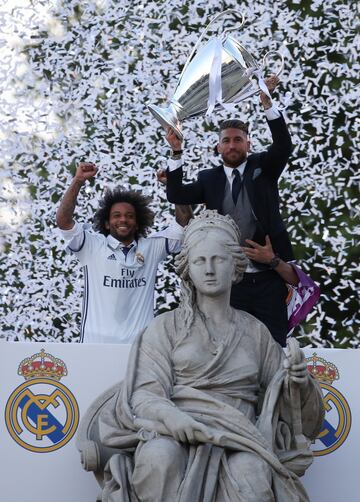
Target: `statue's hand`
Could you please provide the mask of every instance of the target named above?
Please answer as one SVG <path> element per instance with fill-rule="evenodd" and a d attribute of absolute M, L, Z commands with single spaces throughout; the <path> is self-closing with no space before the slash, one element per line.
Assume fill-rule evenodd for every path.
<path fill-rule="evenodd" d="M 309 372 L 308 372 L 304 354 L 300 348 L 298 342 L 294 339 L 289 339 L 286 350 L 286 357 L 284 360 L 284 368 L 288 370 L 288 374 L 291 381 L 298 384 L 302 387 L 307 386 L 309 378 Z"/>
<path fill-rule="evenodd" d="M 180 442 L 193 444 L 193 443 L 197 442 L 196 436 L 198 432 L 199 433 L 205 435 L 205 437 L 211 437 L 211 434 L 206 426 L 198 422 L 185 413 L 175 408 L 170 410 L 163 419 L 164 424 L 175 440 Z"/>

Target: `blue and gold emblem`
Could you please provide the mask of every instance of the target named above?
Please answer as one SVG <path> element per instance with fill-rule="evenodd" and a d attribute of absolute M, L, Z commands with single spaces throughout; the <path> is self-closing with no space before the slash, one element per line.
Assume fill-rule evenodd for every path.
<path fill-rule="evenodd" d="M 319 435 L 315 441 L 312 448 L 314 456 L 322 456 L 331 453 L 340 447 L 345 441 L 349 434 L 351 426 L 351 413 L 349 405 L 343 394 L 332 385 L 334 381 L 339 380 L 340 377 L 338 369 L 334 364 L 325 360 L 314 353 L 312 357 L 306 359 L 307 363 L 307 367 L 314 377 L 318 380 L 323 393 L 323 399 L 325 410 L 325 417 L 323 425 Z"/>
<path fill-rule="evenodd" d="M 44 453 L 56 450 L 68 443 L 75 433 L 79 422 L 79 409 L 76 399 L 67 387 L 59 382 L 61 378 L 67 375 L 67 368 L 63 361 L 47 353 L 43 349 L 38 353 L 23 360 L 19 365 L 18 374 L 24 377 L 26 381 L 16 388 L 7 401 L 5 412 L 5 418 L 7 429 L 14 440 L 21 446 L 30 451 Z"/>

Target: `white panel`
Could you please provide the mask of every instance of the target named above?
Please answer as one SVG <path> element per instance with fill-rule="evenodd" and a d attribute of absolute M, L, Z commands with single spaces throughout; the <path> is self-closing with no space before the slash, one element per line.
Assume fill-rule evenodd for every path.
<path fill-rule="evenodd" d="M 42 502 L 61 502 L 65 500 L 76 500 L 76 502 L 90 502 L 95 500 L 99 490 L 93 474 L 83 471 L 75 444 L 75 436 L 61 448 L 50 452 L 33 452 L 18 444 L 8 432 L 5 421 L 5 408 L 15 390 L 25 382 L 24 378 L 17 374 L 19 365 L 24 359 L 33 355 L 42 349 L 65 362 L 69 374 L 61 379 L 61 383 L 71 392 L 79 406 L 81 417 L 94 399 L 124 376 L 130 345 L 109 345 L 42 343 L 21 343 L 1 342 L 0 347 L 0 392 L 1 414 L 0 425 L 2 460 L 0 475 L 0 483 L 3 499 L 7 502 L 19 502 L 23 500 Z M 341 436 L 336 436 L 340 419 L 343 418 L 345 428 L 350 423 L 348 414 L 342 406 L 348 402 L 351 417 L 351 424 L 347 438 L 337 449 L 328 454 L 316 457 L 304 479 L 304 483 L 312 501 L 326 500 L 328 502 L 357 502 L 357 463 L 353 460 L 358 457 L 357 447 L 360 443 L 360 399 L 354 384 L 354 375 L 360 364 L 360 354 L 359 350 L 321 349 L 306 349 L 306 356 L 311 357 L 314 352 L 319 356 L 336 365 L 340 376 L 330 387 L 323 390 L 329 410 L 326 416 L 328 433 L 314 444 L 314 449 L 321 451 L 326 448 L 330 449 L 334 440 L 341 443 Z M 24 429 L 18 436 L 33 445 L 42 445 L 42 439 L 38 440 Z M 41 391 L 44 395 L 52 394 L 51 386 L 33 387 L 29 384 L 29 388 L 35 395 Z M 59 421 L 63 424 L 64 417 L 50 405 L 54 415 L 59 416 Z"/>

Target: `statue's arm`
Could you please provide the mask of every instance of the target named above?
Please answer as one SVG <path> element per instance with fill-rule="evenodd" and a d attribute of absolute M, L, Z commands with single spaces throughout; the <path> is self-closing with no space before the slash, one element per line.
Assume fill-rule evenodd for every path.
<path fill-rule="evenodd" d="M 324 410 L 321 389 L 317 382 L 308 372 L 305 357 L 294 338 L 290 338 L 288 345 L 292 345 L 291 358 L 288 351 L 287 357 L 280 345 L 273 340 L 265 326 L 263 326 L 259 352 L 260 370 L 259 375 L 260 383 L 260 387 L 265 391 L 271 384 L 276 373 L 279 375 L 286 369 L 285 377 L 282 382 L 281 387 L 280 413 L 285 421 L 295 422 L 300 427 L 296 434 L 303 434 L 308 438 L 313 439 L 317 437 L 319 433 L 323 422 L 324 414 Z"/>
<path fill-rule="evenodd" d="M 173 385 L 173 374 L 172 349 L 167 330 L 171 328 L 166 324 L 166 316 L 171 318 L 171 313 L 154 319 L 144 334 L 139 350 L 134 388 L 131 398 L 131 407 L 137 423 L 154 424 L 154 429 L 158 432 L 166 434 L 181 442 L 191 443 L 200 437 L 210 438 L 211 434 L 204 425 L 196 421 L 189 415 L 178 408 L 171 400 Z"/>
<path fill-rule="evenodd" d="M 146 428 L 153 426 L 155 431 L 172 437 L 177 441 L 185 443 L 192 443 L 199 440 L 210 439 L 212 435 L 208 428 L 193 418 L 188 414 L 182 411 L 169 399 L 165 398 L 163 394 L 154 394 L 155 387 L 152 384 L 150 390 L 148 381 L 147 389 L 143 388 L 134 392 L 132 403 L 135 416 L 135 423 Z"/>
<path fill-rule="evenodd" d="M 286 350 L 287 356 L 284 360 L 284 365 L 288 373 L 289 383 L 292 388 L 291 395 L 291 401 L 290 405 L 295 406 L 294 399 L 298 392 L 299 398 L 298 406 L 301 408 L 301 417 L 302 433 L 307 437 L 311 439 L 315 439 L 319 433 L 321 429 L 324 417 L 324 408 L 321 388 L 317 382 L 308 371 L 305 356 L 296 339 L 290 338 L 288 341 Z"/>
<path fill-rule="evenodd" d="M 133 389 L 131 395 L 131 404 L 134 415 L 151 420 L 158 420 L 162 418 L 164 411 L 174 407 L 171 398 L 173 391 L 173 366 L 172 355 L 173 349 L 170 337 L 172 328 L 174 330 L 173 316 L 173 312 L 169 312 L 153 319 L 143 334 L 138 350 Z"/>
<path fill-rule="evenodd" d="M 135 383 L 131 398 L 131 405 L 134 415 L 137 417 L 145 418 L 149 420 L 160 420 L 166 410 L 172 408 L 173 405 L 170 399 L 172 384 L 171 370 L 169 362 L 152 348 L 150 349 L 143 343 L 139 350 L 138 364 L 137 366 Z"/>
<path fill-rule="evenodd" d="M 301 409 L 303 433 L 307 437 L 314 440 L 319 434 L 323 424 L 325 412 L 324 408 L 322 391 L 317 381 L 311 376 L 309 376 L 306 395 L 302 394 L 301 399 Z"/>

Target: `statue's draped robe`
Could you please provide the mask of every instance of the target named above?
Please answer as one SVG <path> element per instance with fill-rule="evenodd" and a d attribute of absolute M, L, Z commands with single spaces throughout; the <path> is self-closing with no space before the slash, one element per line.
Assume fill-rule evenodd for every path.
<path fill-rule="evenodd" d="M 107 466 L 102 502 L 121 502 L 138 500 L 131 484 L 133 464 L 130 452 L 135 449 L 140 441 L 148 441 L 159 435 L 170 436 L 164 424 L 156 418 L 159 407 L 176 407 L 208 427 L 210 434 L 196 433 L 199 444 L 188 447 L 189 452 L 187 469 L 175 502 L 211 502 L 219 500 L 226 502 L 245 502 L 249 499 L 239 483 L 228 472 L 227 455 L 237 452 L 254 452 L 266 461 L 271 468 L 274 498 L 280 502 L 307 501 L 307 496 L 296 474 L 302 474 L 311 461 L 311 453 L 308 449 L 296 450 L 291 425 L 294 413 L 302 414 L 303 434 L 308 438 L 316 438 L 323 420 L 322 394 L 317 383 L 310 377 L 308 387 L 302 391 L 300 407 L 292 411 L 289 402 L 292 390 L 282 363 L 284 356 L 282 349 L 272 338 L 266 327 L 245 312 L 234 310 L 219 344 L 212 342 L 203 320 L 197 311 L 190 330 L 184 329 L 184 313 L 180 308 L 156 318 L 134 344 L 128 364 L 127 376 L 118 394 L 103 411 L 100 420 L 100 436 L 103 444 L 124 450 L 125 455 L 113 455 Z M 261 413 L 258 417 L 260 401 L 262 405 Z"/>

